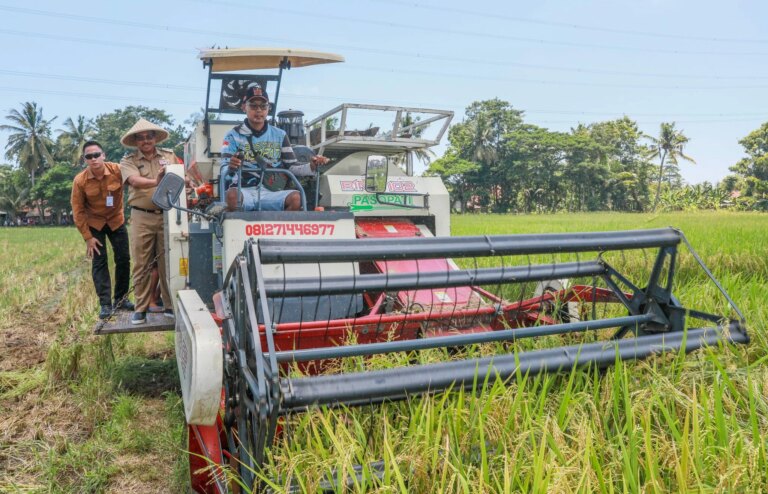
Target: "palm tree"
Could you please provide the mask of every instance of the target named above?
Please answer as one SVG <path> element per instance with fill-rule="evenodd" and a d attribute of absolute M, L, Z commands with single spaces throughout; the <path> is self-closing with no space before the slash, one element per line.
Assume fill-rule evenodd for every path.
<path fill-rule="evenodd" d="M 413 153 L 417 160 L 421 162 L 426 166 L 428 166 L 430 162 L 435 156 L 434 152 L 425 147 L 423 148 L 416 148 Z M 405 128 L 417 123 L 421 120 L 420 116 L 413 117 L 410 112 L 406 112 L 405 116 L 401 117 L 400 128 Z M 407 134 L 410 136 L 420 139 L 426 127 L 421 126 L 410 129 Z"/>
<path fill-rule="evenodd" d="M 59 138 L 63 147 L 63 155 L 72 163 L 82 164 L 81 149 L 84 143 L 92 138 L 95 130 L 91 120 L 87 120 L 83 115 L 78 115 L 76 124 L 70 117 L 64 123 L 64 129 L 59 130 Z"/>
<path fill-rule="evenodd" d="M 496 126 L 490 117 L 481 113 L 477 118 L 469 122 L 469 128 L 472 138 L 470 148 L 470 158 L 474 161 L 483 163 L 492 164 L 496 162 L 499 156 L 499 150 L 497 145 L 499 137 Z"/>
<path fill-rule="evenodd" d="M 30 174 L 32 186 L 34 186 L 35 174 L 38 170 L 53 163 L 53 158 L 49 150 L 55 145 L 51 139 L 51 123 L 56 119 L 44 120 L 42 108 L 38 108 L 37 104 L 33 102 L 27 102 L 22 105 L 21 111 L 11 110 L 5 119 L 13 123 L 0 125 L 0 130 L 5 130 L 11 132 L 6 145 L 5 158 L 15 160 Z"/>
<path fill-rule="evenodd" d="M 681 131 L 675 129 L 675 122 L 662 122 L 660 128 L 659 138 L 647 136 L 652 142 L 651 151 L 648 157 L 652 159 L 658 158 L 660 161 L 657 188 L 653 208 L 655 213 L 660 197 L 661 185 L 664 178 L 664 168 L 666 160 L 675 165 L 678 165 L 680 159 L 696 164 L 694 160 L 683 153 L 684 146 L 689 142 L 689 138 L 685 136 Z"/>

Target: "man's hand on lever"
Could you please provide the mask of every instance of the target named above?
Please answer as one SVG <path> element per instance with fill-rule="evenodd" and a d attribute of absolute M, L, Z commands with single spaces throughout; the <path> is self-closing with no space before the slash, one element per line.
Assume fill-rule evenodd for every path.
<path fill-rule="evenodd" d="M 318 166 L 322 166 L 328 163 L 330 159 L 324 156 L 316 155 L 311 157 L 310 163 L 311 169 L 312 171 L 316 171 L 316 170 Z"/>

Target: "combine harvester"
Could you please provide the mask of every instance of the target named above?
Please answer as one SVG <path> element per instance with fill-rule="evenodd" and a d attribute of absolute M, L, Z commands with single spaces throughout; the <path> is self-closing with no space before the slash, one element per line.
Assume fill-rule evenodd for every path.
<path fill-rule="evenodd" d="M 286 415 L 321 406 L 370 406 L 422 394 L 464 389 L 522 374 L 567 371 L 575 367 L 608 366 L 619 360 L 640 359 L 662 352 L 689 352 L 707 345 L 749 342 L 742 314 L 693 251 L 687 256 L 685 235 L 673 228 L 612 232 L 450 237 L 448 193 L 439 178 L 413 176 L 413 154 L 438 143 L 451 121 L 452 112 L 416 108 L 344 104 L 303 125 L 301 112 L 287 111 L 272 116 L 288 133 L 300 157 L 319 152 L 333 159 L 306 187 L 305 212 L 231 212 L 214 216 L 188 207 L 182 176 L 186 172 L 207 182 L 191 198 L 198 208 L 224 195 L 218 152 L 224 133 L 238 122 L 206 118 L 186 144 L 185 165 L 175 165 L 158 188 L 154 202 L 165 211 L 170 282 L 175 297 L 177 353 L 189 438 L 193 490 L 222 493 L 236 490 L 222 470 L 229 467 L 247 486 L 258 488 L 258 473 Z M 199 54 L 209 72 L 208 114 L 238 114 L 239 92 L 255 81 L 268 89 L 276 105 L 284 69 L 342 61 L 340 56 L 306 51 L 263 49 L 215 49 Z M 719 289 L 716 314 L 686 306 L 675 294 L 675 276 L 682 267 L 691 273 L 698 266 Z M 411 353 L 408 365 L 377 370 L 365 369 L 370 356 L 438 349 L 446 357 L 437 363 L 418 363 L 418 353 Z M 362 121 L 371 121 L 377 112 L 389 120 L 388 126 L 353 131 L 354 111 L 365 112 Z M 384 464 L 375 462 L 356 471 L 358 476 L 380 474 Z M 277 77 L 233 71 L 279 68 Z M 335 479 L 331 474 L 324 485 L 328 488 L 359 479 Z M 288 172 L 281 177 L 302 191 L 305 187 Z M 106 325 L 100 333 L 127 331 L 131 328 Z M 354 358 L 358 365 L 343 365 L 345 359 Z"/>

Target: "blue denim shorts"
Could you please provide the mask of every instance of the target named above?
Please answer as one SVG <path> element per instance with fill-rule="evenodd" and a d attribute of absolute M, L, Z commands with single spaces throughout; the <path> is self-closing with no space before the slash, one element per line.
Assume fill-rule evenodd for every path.
<path fill-rule="evenodd" d="M 244 211 L 254 211 L 258 210 L 267 211 L 280 211 L 284 210 L 285 199 L 293 190 L 272 191 L 263 186 L 257 187 L 247 187 L 241 188 L 242 198 L 242 206 Z"/>

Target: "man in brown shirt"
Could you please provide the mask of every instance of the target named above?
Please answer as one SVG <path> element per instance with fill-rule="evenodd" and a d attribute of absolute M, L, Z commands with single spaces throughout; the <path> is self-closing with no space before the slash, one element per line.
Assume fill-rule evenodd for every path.
<path fill-rule="evenodd" d="M 152 203 L 152 196 L 157 186 L 164 175 L 166 165 L 180 162 L 171 149 L 157 148 L 158 144 L 169 137 L 169 133 L 157 125 L 142 118 L 122 137 L 121 142 L 124 146 L 136 148 L 136 150 L 122 158 L 120 165 L 123 181 L 129 185 L 128 203 L 131 208 L 131 220 L 130 239 L 134 263 L 133 274 L 136 302 L 135 311 L 131 320 L 132 324 L 143 324 L 146 320 L 146 312 L 150 303 L 152 290 L 151 281 L 152 266 L 156 260 L 159 273 L 162 300 L 165 308 L 164 314 L 170 318 L 174 317 L 168 285 L 164 244 L 164 223 L 163 212 Z"/>
<path fill-rule="evenodd" d="M 92 277 L 101 307 L 99 317 L 105 319 L 111 315 L 114 301 L 114 309 L 134 310 L 134 305 L 124 296 L 128 293 L 130 280 L 130 265 L 129 242 L 123 212 L 123 189 L 119 164 L 104 161 L 105 155 L 100 144 L 95 141 L 88 141 L 83 146 L 83 154 L 87 168 L 74 177 L 71 198 L 74 222 L 86 242 L 86 256 L 92 260 Z M 106 246 L 107 237 L 111 243 L 115 258 L 115 282 L 114 299 L 112 298 L 111 279 L 108 266 L 108 256 Z"/>

